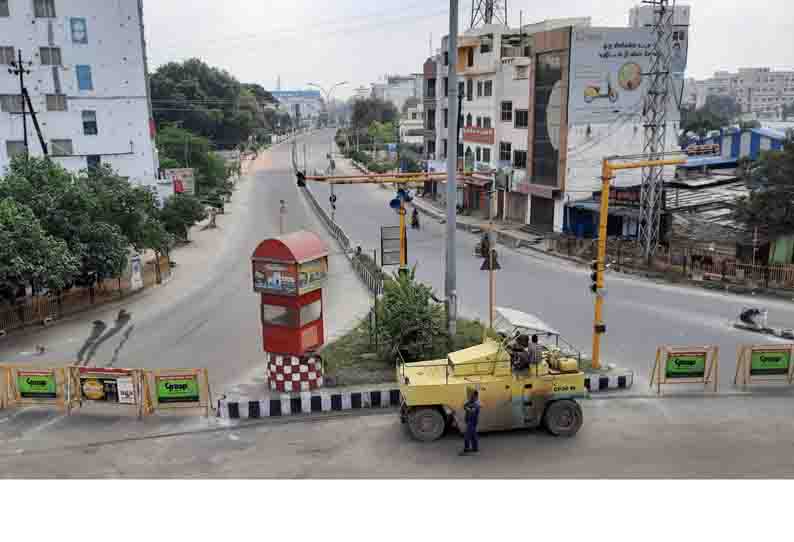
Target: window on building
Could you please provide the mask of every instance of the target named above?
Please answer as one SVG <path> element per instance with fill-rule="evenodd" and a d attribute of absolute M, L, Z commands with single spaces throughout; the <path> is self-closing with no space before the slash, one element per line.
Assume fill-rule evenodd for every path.
<path fill-rule="evenodd" d="M 22 97 L 19 95 L 0 95 L 0 111 L 7 113 L 22 113 Z"/>
<path fill-rule="evenodd" d="M 482 128 L 482 117 L 479 117 L 479 115 L 476 119 L 476 127 L 478 128 Z"/>
<path fill-rule="evenodd" d="M 468 114 L 466 117 L 466 121 L 465 126 L 467 127 L 471 127 L 473 124 L 473 118 L 471 114 Z"/>
<path fill-rule="evenodd" d="M 468 102 L 473 100 L 473 91 L 474 87 L 473 84 L 473 80 L 470 79 L 466 81 L 466 94 Z"/>
<path fill-rule="evenodd" d="M 526 169 L 527 165 L 527 151 L 519 150 L 515 150 L 513 153 L 513 167 L 517 169 Z"/>
<path fill-rule="evenodd" d="M 519 129 L 528 128 L 528 110 L 515 110 L 515 128 Z"/>
<path fill-rule="evenodd" d="M 492 128 L 491 119 L 490 117 L 483 117 L 483 122 L 482 127 L 488 129 Z"/>
<path fill-rule="evenodd" d="M 480 50 L 481 54 L 490 53 L 493 49 L 493 34 L 489 34 L 481 36 L 481 43 Z"/>
<path fill-rule="evenodd" d="M 7 0 L 0 0 L 0 17 L 8 17 L 10 16 L 9 5 L 9 1 Z"/>
<path fill-rule="evenodd" d="M 505 101 L 501 103 L 501 122 L 512 122 L 513 118 L 513 105 L 511 101 Z"/>
<path fill-rule="evenodd" d="M 459 142 L 457 146 L 457 156 L 458 158 L 462 158 L 464 155 L 464 146 L 462 142 Z"/>
<path fill-rule="evenodd" d="M 101 155 L 90 155 L 86 157 L 87 163 L 87 169 L 90 171 L 99 169 L 101 166 Z"/>
<path fill-rule="evenodd" d="M 96 111 L 91 111 L 87 110 L 82 112 L 82 119 L 83 125 L 84 135 L 98 135 L 98 126 L 97 122 Z"/>
<path fill-rule="evenodd" d="M 433 156 L 435 155 L 436 149 L 436 142 L 433 140 L 428 140 L 426 143 L 426 153 L 428 157 Z"/>
<path fill-rule="evenodd" d="M 262 324 L 294 328 L 298 322 L 298 311 L 294 308 L 272 305 L 262 305 Z"/>
<path fill-rule="evenodd" d="M 485 81 L 484 86 L 484 96 L 487 97 L 491 97 L 493 94 L 493 82 L 491 81 Z"/>
<path fill-rule="evenodd" d="M 88 91 L 93 90 L 93 85 L 91 67 L 87 65 L 76 65 L 76 71 L 79 91 Z"/>
<path fill-rule="evenodd" d="M 411 119 L 413 120 L 417 120 L 417 113 L 413 112 L 415 113 L 411 113 Z"/>
<path fill-rule="evenodd" d="M 443 157 L 446 158 L 448 153 L 448 141 L 447 139 L 443 139 Z"/>
<path fill-rule="evenodd" d="M 66 95 L 60 94 L 47 94 L 46 97 L 47 111 L 67 111 L 67 99 Z"/>
<path fill-rule="evenodd" d="M 436 97 L 436 79 L 434 78 L 426 79 L 425 97 L 431 99 Z"/>
<path fill-rule="evenodd" d="M 465 94 L 465 82 L 461 81 L 458 84 L 458 95 L 460 96 L 464 96 Z"/>
<path fill-rule="evenodd" d="M 300 326 L 303 327 L 319 320 L 322 315 L 322 303 L 320 299 L 310 304 L 300 307 Z"/>
<path fill-rule="evenodd" d="M 73 148 L 73 144 L 71 139 L 53 139 L 50 143 L 50 149 L 53 156 L 70 156 L 74 154 Z"/>
<path fill-rule="evenodd" d="M 35 17 L 40 18 L 52 18 L 56 17 L 55 3 L 54 0 L 34 0 L 34 11 Z"/>
<path fill-rule="evenodd" d="M 482 81 L 478 81 L 477 84 L 477 95 L 478 97 L 482 97 L 483 93 L 483 83 Z"/>
<path fill-rule="evenodd" d="M 469 67 L 473 67 L 474 65 L 474 48 L 470 47 L 467 50 L 467 66 Z"/>
<path fill-rule="evenodd" d="M 511 154 L 512 150 L 512 145 L 508 142 L 500 142 L 500 150 L 499 161 L 510 162 L 512 158 Z"/>
<path fill-rule="evenodd" d="M 15 61 L 15 52 L 13 47 L 9 46 L 0 47 L 0 65 L 9 65 Z"/>
<path fill-rule="evenodd" d="M 24 141 L 10 141 L 10 140 L 6 142 L 6 147 L 7 155 L 9 159 L 19 155 L 25 155 L 25 146 Z"/>
<path fill-rule="evenodd" d="M 481 152 L 481 148 L 479 147 L 478 148 L 477 146 L 475 154 L 477 163 L 478 162 L 480 162 L 482 157 Z"/>
<path fill-rule="evenodd" d="M 42 65 L 53 65 L 58 66 L 62 65 L 61 49 L 57 47 L 40 47 L 40 59 Z"/>
<path fill-rule="evenodd" d="M 489 148 L 483 148 L 482 151 L 482 161 L 485 163 L 490 163 L 491 161 L 491 149 Z"/>
<path fill-rule="evenodd" d="M 426 113 L 428 113 L 425 118 L 425 128 L 432 131 L 436 129 L 435 116 L 436 109 L 431 109 Z"/>
<path fill-rule="evenodd" d="M 448 108 L 445 108 L 444 111 L 444 128 L 448 128 L 449 124 L 449 112 Z"/>
<path fill-rule="evenodd" d="M 446 50 L 443 54 L 443 64 L 444 66 L 448 66 L 449 64 L 449 52 L 447 51 Z"/>
<path fill-rule="evenodd" d="M 444 77 L 443 80 L 443 96 L 448 96 L 449 94 L 449 81 L 448 77 Z"/>

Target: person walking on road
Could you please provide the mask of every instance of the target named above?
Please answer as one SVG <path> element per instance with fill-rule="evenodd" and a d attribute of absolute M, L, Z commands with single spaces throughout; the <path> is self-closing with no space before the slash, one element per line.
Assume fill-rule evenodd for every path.
<path fill-rule="evenodd" d="M 464 449 L 459 455 L 475 454 L 479 452 L 479 441 L 477 432 L 480 410 L 479 394 L 476 389 L 471 394 L 469 399 L 464 405 L 466 429 L 464 437 Z"/>

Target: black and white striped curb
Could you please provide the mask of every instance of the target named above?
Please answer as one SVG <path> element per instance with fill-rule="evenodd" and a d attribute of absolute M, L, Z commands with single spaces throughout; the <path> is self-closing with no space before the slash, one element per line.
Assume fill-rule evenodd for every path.
<path fill-rule="evenodd" d="M 223 398 L 218 400 L 217 411 L 219 417 L 227 419 L 252 419 L 355 410 L 361 410 L 383 408 L 397 408 L 400 404 L 400 392 L 398 388 L 366 391 L 348 391 L 336 393 L 329 391 L 315 392 L 287 395 L 264 400 L 230 400 Z M 629 372 L 624 374 L 614 375 L 590 375 L 585 377 L 585 387 L 592 393 L 628 389 L 633 385 L 633 374 Z"/>
<path fill-rule="evenodd" d="M 622 390 L 631 388 L 633 384 L 633 373 L 629 371 L 624 373 L 606 375 L 586 374 L 585 379 L 585 386 L 590 393 L 594 393 L 615 390 Z"/>
<path fill-rule="evenodd" d="M 338 393 L 326 392 L 313 393 L 309 392 L 282 396 L 265 400 L 239 401 L 219 399 L 217 413 L 218 417 L 229 419 L 252 419 L 287 416 L 301 414 L 312 414 L 341 411 L 386 408 L 394 408 L 400 406 L 400 394 L 399 389 L 383 389 L 368 391 L 347 391 Z"/>

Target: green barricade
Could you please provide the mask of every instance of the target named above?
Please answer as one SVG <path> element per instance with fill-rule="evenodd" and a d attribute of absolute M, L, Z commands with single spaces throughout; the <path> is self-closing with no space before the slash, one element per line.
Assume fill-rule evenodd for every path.
<path fill-rule="evenodd" d="M 655 364 L 651 373 L 650 385 L 652 388 L 656 384 L 657 394 L 661 394 L 661 386 L 673 384 L 702 384 L 706 389 L 710 387 L 713 392 L 717 392 L 718 386 L 719 354 L 718 347 L 714 346 L 692 347 L 680 347 L 662 346 L 657 349 Z"/>
<path fill-rule="evenodd" d="M 736 386 L 746 386 L 761 383 L 780 383 L 790 385 L 794 382 L 794 344 L 782 344 L 778 345 L 745 345 L 739 348 L 736 371 L 734 382 Z"/>

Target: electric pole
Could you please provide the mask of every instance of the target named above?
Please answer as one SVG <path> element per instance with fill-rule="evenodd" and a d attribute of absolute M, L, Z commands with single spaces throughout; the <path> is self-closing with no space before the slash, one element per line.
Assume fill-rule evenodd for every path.
<path fill-rule="evenodd" d="M 29 145 L 27 125 L 27 118 L 25 96 L 24 75 L 30 75 L 30 70 L 25 68 L 25 65 L 22 60 L 22 52 L 20 48 L 18 51 L 18 60 L 11 63 L 12 68 L 8 69 L 9 73 L 19 77 L 20 93 L 20 102 L 23 125 L 25 155 L 26 161 L 29 157 Z M 28 65 L 29 66 L 33 65 L 31 61 Z"/>
<path fill-rule="evenodd" d="M 28 92 L 24 83 L 24 77 L 32 73 L 26 66 L 30 67 L 34 64 L 31 62 L 24 63 L 22 59 L 22 52 L 20 48 L 18 51 L 18 59 L 10 64 L 13 67 L 8 69 L 9 73 L 19 77 L 20 91 L 20 105 L 23 122 L 23 127 L 25 154 L 26 161 L 30 157 L 29 146 L 29 140 L 27 126 L 27 109 L 29 109 L 37 134 L 44 157 L 49 156 L 48 147 L 45 141 L 34 109 Z"/>
<path fill-rule="evenodd" d="M 450 0 L 448 58 L 448 107 L 449 111 L 448 134 L 447 171 L 447 220 L 446 253 L 445 296 L 447 323 L 447 331 L 451 342 L 456 334 L 457 304 L 456 277 L 456 231 L 457 209 L 457 145 L 458 123 L 457 41 L 458 23 L 458 0 Z"/>

